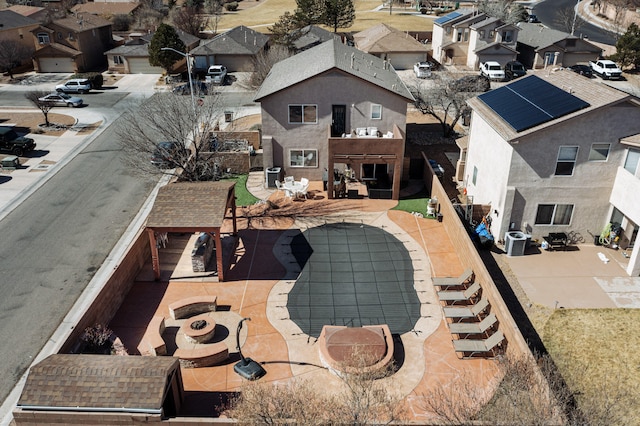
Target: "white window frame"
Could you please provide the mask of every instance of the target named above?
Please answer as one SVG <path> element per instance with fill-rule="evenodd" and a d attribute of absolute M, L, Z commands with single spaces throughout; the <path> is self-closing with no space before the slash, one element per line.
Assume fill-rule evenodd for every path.
<path fill-rule="evenodd" d="M 114 55 L 113 57 L 113 61 L 115 65 L 123 65 L 124 63 L 124 59 L 122 56 L 118 55 Z"/>
<path fill-rule="evenodd" d="M 317 104 L 288 104 L 288 124 L 318 124 L 318 108 Z M 300 107 L 301 122 L 295 121 L 296 122 L 291 121 L 291 107 Z M 305 108 L 310 107 L 315 108 L 315 121 L 305 121 Z"/>
<path fill-rule="evenodd" d="M 569 145 L 567 146 L 560 146 L 558 150 L 558 154 L 556 162 L 556 168 L 554 172 L 554 176 L 573 176 L 575 169 L 579 150 L 578 146 Z M 560 160 L 562 149 L 571 148 L 571 149 L 575 148 L 575 155 L 572 161 L 566 159 Z M 571 174 L 558 174 L 558 165 L 561 163 L 572 163 Z"/>
<path fill-rule="evenodd" d="M 638 171 L 640 168 L 640 150 L 630 148 L 627 150 L 627 154 L 624 161 L 623 168 L 631 173 L 635 176 L 638 175 Z M 632 171 L 628 165 L 629 159 L 632 152 L 636 160 L 634 170 Z"/>
<path fill-rule="evenodd" d="M 289 150 L 289 167 L 296 168 L 318 168 L 318 149 L 293 148 Z M 301 154 L 302 164 L 294 163 L 292 156 L 295 152 Z M 311 160 L 308 159 L 309 155 L 311 155 Z"/>
<path fill-rule="evenodd" d="M 381 120 L 382 118 L 382 105 L 380 104 L 372 104 L 371 107 L 371 111 L 370 118 L 373 120 Z"/>
<path fill-rule="evenodd" d="M 610 153 L 611 145 L 610 143 L 593 143 L 590 149 L 588 161 L 593 162 L 606 162 Z M 606 145 L 606 154 L 603 159 L 601 158 L 602 152 L 601 152 Z M 600 146 L 598 147 L 598 148 L 596 146 Z"/>
<path fill-rule="evenodd" d="M 534 226 L 570 226 L 572 221 L 573 214 L 575 210 L 575 204 L 563 204 L 555 203 L 557 204 L 550 203 L 548 204 L 544 203 L 540 203 L 537 207 L 536 212 L 536 216 L 534 220 Z M 569 219 L 567 223 L 556 223 L 556 215 L 558 212 L 558 206 L 571 206 L 571 213 Z M 551 215 L 551 223 L 539 223 L 538 220 L 539 211 L 542 206 L 553 206 L 553 211 Z"/>
<path fill-rule="evenodd" d="M 50 38 L 48 33 L 44 32 L 39 32 L 41 33 L 37 33 L 36 37 L 37 37 L 39 45 L 40 44 L 49 44 L 50 42 Z"/>

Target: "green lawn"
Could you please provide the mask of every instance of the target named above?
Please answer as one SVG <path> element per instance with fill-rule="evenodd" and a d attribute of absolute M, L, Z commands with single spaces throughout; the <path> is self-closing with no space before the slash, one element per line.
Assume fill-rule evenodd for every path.
<path fill-rule="evenodd" d="M 398 205 L 392 209 L 397 210 L 405 211 L 410 213 L 417 212 L 421 213 L 425 217 L 429 198 L 424 188 L 422 191 L 408 198 L 402 199 L 398 201 Z"/>
<path fill-rule="evenodd" d="M 230 178 L 222 179 L 227 180 L 235 181 L 236 183 L 235 187 L 236 203 L 237 206 L 247 206 L 255 204 L 259 199 L 252 195 L 247 189 L 246 184 L 248 175 L 240 175 Z"/>

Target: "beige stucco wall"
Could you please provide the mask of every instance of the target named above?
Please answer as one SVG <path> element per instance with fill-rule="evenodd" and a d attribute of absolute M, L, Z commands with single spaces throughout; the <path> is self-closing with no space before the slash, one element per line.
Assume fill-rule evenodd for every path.
<path fill-rule="evenodd" d="M 327 147 L 331 123 L 332 105 L 346 105 L 346 127 L 347 131 L 361 127 L 376 127 L 383 133 L 393 130 L 393 125 L 397 125 L 404 135 L 406 128 L 406 113 L 408 100 L 375 85 L 337 70 L 333 70 L 261 99 L 262 115 L 262 129 L 265 167 L 283 167 L 286 174 L 297 178 L 306 177 L 312 180 L 322 180 L 322 171 L 328 164 Z M 316 124 L 288 124 L 288 108 L 289 104 L 306 104 L 317 105 L 318 120 Z M 318 168 L 288 168 L 288 154 L 290 149 L 318 149 Z M 370 118 L 372 104 L 382 104 L 382 119 L 375 119 Z M 384 139 L 380 137 L 380 143 L 385 143 Z"/>

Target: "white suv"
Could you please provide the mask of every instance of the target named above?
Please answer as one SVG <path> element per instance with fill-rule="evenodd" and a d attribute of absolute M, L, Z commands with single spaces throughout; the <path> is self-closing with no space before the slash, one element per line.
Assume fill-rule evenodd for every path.
<path fill-rule="evenodd" d="M 206 83 L 218 85 L 224 85 L 227 75 L 227 70 L 225 66 L 219 65 L 213 65 L 208 68 L 206 79 Z"/>
<path fill-rule="evenodd" d="M 61 84 L 56 86 L 56 92 L 63 92 L 67 93 L 71 92 L 76 93 L 88 93 L 91 89 L 91 82 L 87 79 L 72 79 L 63 84 Z"/>
<path fill-rule="evenodd" d="M 492 80 L 499 80 L 501 81 L 505 79 L 505 73 L 498 62 L 494 61 L 488 61 L 480 64 L 480 74 L 487 77 Z"/>

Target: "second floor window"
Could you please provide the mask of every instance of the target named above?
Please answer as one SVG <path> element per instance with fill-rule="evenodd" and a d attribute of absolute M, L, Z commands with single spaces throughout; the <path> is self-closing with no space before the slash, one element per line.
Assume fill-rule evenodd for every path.
<path fill-rule="evenodd" d="M 633 149 L 629 149 L 625 160 L 624 167 L 625 169 L 634 175 L 636 175 L 638 171 L 638 165 L 640 162 L 640 150 Z"/>
<path fill-rule="evenodd" d="M 503 31 L 502 34 L 502 41 L 508 43 L 513 42 L 513 31 Z"/>
<path fill-rule="evenodd" d="M 589 161 L 607 161 L 608 156 L 610 148 L 610 144 L 606 143 L 596 143 L 592 144 L 589 156 Z"/>
<path fill-rule="evenodd" d="M 371 119 L 381 119 L 382 111 L 382 106 L 378 104 L 372 104 L 371 107 Z"/>
<path fill-rule="evenodd" d="M 313 124 L 317 123 L 317 105 L 305 105 L 301 104 L 299 105 L 289 105 L 289 123 Z"/>
<path fill-rule="evenodd" d="M 558 157 L 556 165 L 555 175 L 560 176 L 572 176 L 575 165 L 578 151 L 578 146 L 564 146 L 559 149 Z"/>
<path fill-rule="evenodd" d="M 536 225 L 569 225 L 570 223 L 574 205 L 570 204 L 540 204 L 538 207 L 535 222 Z"/>
<path fill-rule="evenodd" d="M 46 33 L 38 33 L 37 36 L 39 45 L 40 44 L 49 44 L 50 42 L 49 35 Z"/>

